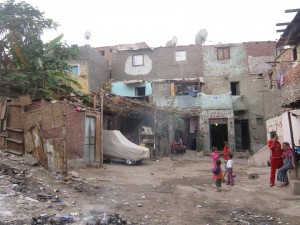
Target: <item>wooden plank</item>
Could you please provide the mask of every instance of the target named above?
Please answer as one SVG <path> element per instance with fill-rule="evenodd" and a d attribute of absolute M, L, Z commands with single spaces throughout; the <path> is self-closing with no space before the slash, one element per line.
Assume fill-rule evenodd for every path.
<path fill-rule="evenodd" d="M 7 141 L 9 141 L 19 144 L 23 144 L 23 141 L 16 140 L 11 138 L 6 138 Z"/>
<path fill-rule="evenodd" d="M 11 128 L 13 127 L 7 127 L 6 129 L 8 130 L 17 132 L 22 133 L 23 131 L 23 129 Z"/>
<path fill-rule="evenodd" d="M 7 105 L 7 100 L 4 100 L 2 104 L 0 115 L 0 120 L 3 120 L 5 117 Z"/>
<path fill-rule="evenodd" d="M 22 107 L 18 105 L 8 105 L 7 109 L 7 123 L 8 127 L 10 127 L 19 129 L 23 129 L 22 112 Z"/>
<path fill-rule="evenodd" d="M 21 153 L 17 151 L 10 149 L 2 149 L 6 152 L 7 152 L 20 156 L 24 153 Z"/>

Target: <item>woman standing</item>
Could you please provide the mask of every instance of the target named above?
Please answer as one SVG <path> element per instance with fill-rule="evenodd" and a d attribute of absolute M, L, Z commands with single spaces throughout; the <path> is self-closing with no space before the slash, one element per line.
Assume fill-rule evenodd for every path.
<path fill-rule="evenodd" d="M 282 187 L 283 187 L 289 184 L 288 179 L 287 173 L 289 169 L 293 168 L 293 160 L 294 152 L 292 148 L 290 146 L 288 142 L 283 142 L 283 165 L 278 169 L 277 174 L 277 180 L 281 183 L 277 186 Z"/>

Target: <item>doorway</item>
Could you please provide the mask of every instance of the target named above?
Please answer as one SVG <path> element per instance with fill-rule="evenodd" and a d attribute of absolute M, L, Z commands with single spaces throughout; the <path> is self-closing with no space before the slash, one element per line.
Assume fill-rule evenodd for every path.
<path fill-rule="evenodd" d="M 241 151 L 246 150 L 248 150 L 250 146 L 249 129 L 249 122 L 247 119 L 243 119 L 241 120 L 235 120 L 235 141 L 236 149 Z"/>
<path fill-rule="evenodd" d="M 226 141 L 228 141 L 228 130 L 227 119 L 219 119 L 217 120 L 210 120 L 210 127 L 209 125 L 210 131 L 210 144 L 211 148 L 213 147 L 217 147 L 219 151 L 223 149 L 223 143 Z"/>
<path fill-rule="evenodd" d="M 86 115 L 85 122 L 85 129 L 84 148 L 84 160 L 88 162 L 92 162 L 95 161 L 95 139 L 96 133 L 95 129 L 96 119 L 95 117 L 87 116 Z"/>

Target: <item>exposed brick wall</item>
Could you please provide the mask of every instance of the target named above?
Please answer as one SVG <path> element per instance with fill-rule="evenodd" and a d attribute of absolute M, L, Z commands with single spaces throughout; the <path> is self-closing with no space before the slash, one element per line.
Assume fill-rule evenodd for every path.
<path fill-rule="evenodd" d="M 32 104 L 24 106 L 24 112 L 28 112 L 33 110 L 41 108 L 47 105 L 51 104 L 51 100 L 39 99 L 41 100 L 36 100 L 34 101 L 33 99 Z"/>
<path fill-rule="evenodd" d="M 153 50 L 148 49 L 144 49 L 133 51 L 122 51 L 113 53 L 112 62 L 112 78 L 118 81 L 136 79 L 151 81 L 157 79 L 189 78 L 192 77 L 202 76 L 202 45 L 191 45 L 189 46 L 178 46 L 174 48 L 168 48 L 160 47 Z M 144 54 L 148 56 L 152 63 L 152 67 L 151 71 L 144 75 L 132 75 L 126 74 L 125 69 L 125 64 L 128 58 L 134 54 Z M 177 62 L 175 57 L 176 51 L 178 51 L 185 50 L 186 52 L 186 61 L 181 61 Z"/>
<path fill-rule="evenodd" d="M 266 56 L 275 55 L 275 52 L 276 42 L 272 41 L 262 41 L 258 42 L 245 42 L 246 48 L 246 50 L 249 56 Z"/>
<path fill-rule="evenodd" d="M 284 85 L 282 88 L 282 95 L 283 99 L 282 100 L 282 104 L 289 104 L 294 102 L 300 99 L 300 64 L 297 64 L 296 66 L 284 74 Z"/>
<path fill-rule="evenodd" d="M 71 106 L 67 106 L 66 110 L 67 114 L 66 123 L 67 135 L 66 139 L 67 147 L 67 155 L 68 159 L 76 159 L 83 158 L 84 156 L 84 132 L 85 118 L 85 114 L 84 112 L 80 112 L 74 111 L 73 107 Z"/>

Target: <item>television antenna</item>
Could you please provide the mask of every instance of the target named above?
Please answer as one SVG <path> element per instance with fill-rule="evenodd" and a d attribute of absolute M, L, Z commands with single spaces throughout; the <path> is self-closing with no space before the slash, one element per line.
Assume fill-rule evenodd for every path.
<path fill-rule="evenodd" d="M 196 45 L 200 45 L 204 44 L 207 38 L 208 33 L 206 29 L 202 29 L 196 34 L 195 41 Z"/>

